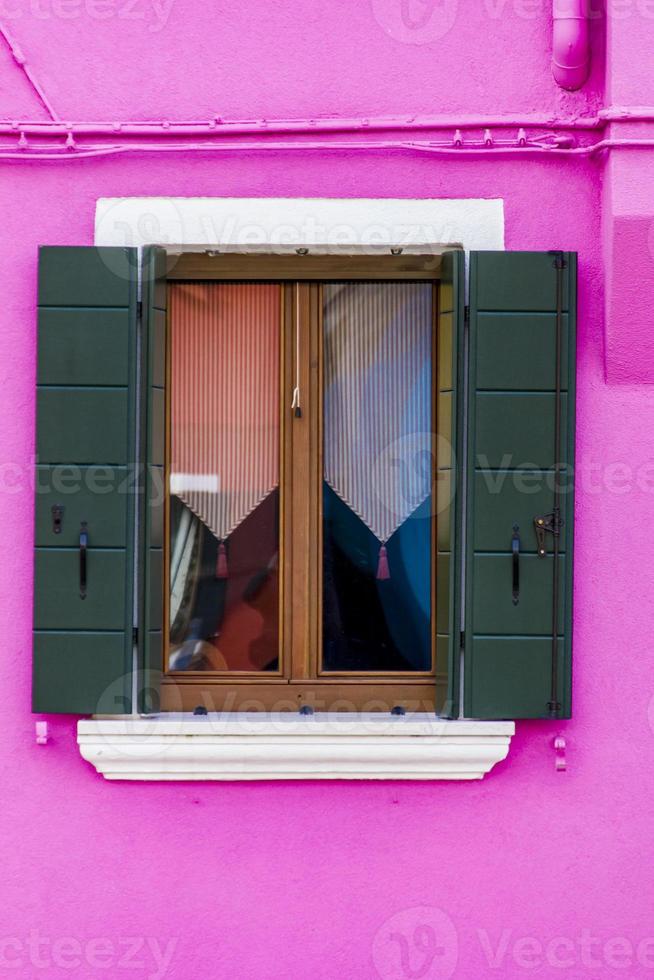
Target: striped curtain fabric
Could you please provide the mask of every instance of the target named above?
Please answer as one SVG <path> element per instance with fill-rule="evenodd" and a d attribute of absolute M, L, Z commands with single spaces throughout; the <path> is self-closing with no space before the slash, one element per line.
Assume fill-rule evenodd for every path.
<path fill-rule="evenodd" d="M 431 383 L 432 343 L 432 287 L 428 284 L 358 283 L 324 285 L 324 478 L 338 496 L 357 514 L 383 545 L 420 504 L 430 495 L 432 487 L 432 406 Z M 385 553 L 382 547 L 378 577 L 388 578 Z"/>
<path fill-rule="evenodd" d="M 280 286 L 272 284 L 197 283 L 173 283 L 170 288 L 171 350 L 171 447 L 170 488 L 222 543 L 279 483 L 279 432 Z"/>

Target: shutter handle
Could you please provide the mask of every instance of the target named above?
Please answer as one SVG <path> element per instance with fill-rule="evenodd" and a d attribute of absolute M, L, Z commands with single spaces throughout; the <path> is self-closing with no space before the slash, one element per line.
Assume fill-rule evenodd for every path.
<path fill-rule="evenodd" d="M 87 521 L 82 521 L 80 526 L 79 545 L 79 581 L 80 597 L 83 601 L 87 596 L 87 560 L 88 536 Z"/>
<path fill-rule="evenodd" d="M 520 542 L 519 529 L 519 525 L 513 524 L 512 547 L 512 601 L 514 606 L 518 605 L 519 601 L 520 582 L 519 567 Z"/>

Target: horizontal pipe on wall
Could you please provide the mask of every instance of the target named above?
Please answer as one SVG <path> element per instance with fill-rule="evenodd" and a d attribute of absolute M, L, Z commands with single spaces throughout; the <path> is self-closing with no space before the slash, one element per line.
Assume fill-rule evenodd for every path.
<path fill-rule="evenodd" d="M 610 106 L 599 110 L 597 114 L 599 120 L 601 124 L 613 122 L 649 122 L 654 121 L 654 108 L 650 107 L 632 107 Z"/>
<path fill-rule="evenodd" d="M 0 120 L 0 134 L 23 132 L 27 135 L 54 136 L 67 134 L 117 137 L 140 136 L 195 136 L 228 137 L 268 133 L 278 135 L 309 135 L 329 133 L 395 132 L 417 132 L 426 130 L 546 128 L 552 130 L 591 130 L 600 128 L 603 124 L 599 116 L 561 119 L 543 114 L 511 115 L 449 117 L 445 116 L 382 117 L 255 120 L 169 122 L 165 120 L 153 121 L 96 122 L 90 121 L 65 122 Z"/>
<path fill-rule="evenodd" d="M 263 142 L 259 141 L 208 143 L 136 143 L 117 145 L 88 145 L 64 144 L 57 149 L 50 146 L 29 148 L 29 143 L 23 149 L 0 146 L 0 160 L 25 161 L 67 161 L 128 153 L 189 153 L 277 151 L 281 152 L 314 151 L 368 151 L 389 150 L 463 157 L 477 155 L 515 155 L 536 154 L 552 157 L 589 157 L 603 150 L 614 148 L 654 148 L 654 139 L 626 139 L 606 139 L 584 146 L 565 146 L 555 142 L 547 144 L 538 142 L 516 143 L 468 143 L 456 148 L 450 143 L 430 141 L 362 141 Z"/>
<path fill-rule="evenodd" d="M 46 139 L 66 137 L 70 142 L 81 136 L 111 137 L 113 143 L 138 137 L 174 140 L 183 137 L 205 137 L 217 141 L 243 136 L 256 136 L 261 139 L 276 136 L 310 136 L 391 132 L 401 134 L 417 132 L 449 130 L 456 135 L 475 129 L 490 133 L 492 142 L 496 142 L 496 132 L 503 130 L 521 130 L 546 129 L 553 133 L 564 131 L 592 131 L 601 129 L 611 122 L 641 122 L 654 121 L 654 107 L 622 107 L 616 106 L 600 110 L 596 115 L 586 117 L 556 118 L 544 114 L 447 117 L 443 116 L 381 117 L 227 121 L 223 120 L 175 122 L 166 121 L 116 122 L 9 120 L 0 121 L 0 135 L 18 135 L 22 141 L 35 137 Z M 455 142 L 463 144 L 469 137 L 461 135 Z M 486 133 L 485 142 L 490 142 Z"/>
<path fill-rule="evenodd" d="M 331 140 L 275 141 L 265 140 L 206 142 L 157 142 L 153 140 L 146 142 L 130 142 L 119 144 L 80 144 L 70 139 L 55 148 L 48 144 L 35 145 L 21 137 L 15 147 L 0 145 L 0 151 L 15 153 L 18 158 L 54 156 L 58 159 L 126 152 L 231 152 L 345 150 L 384 151 L 391 150 L 420 151 L 449 151 L 459 155 L 472 152 L 492 152 L 496 154 L 508 151 L 546 150 L 564 146 L 569 142 L 565 136 L 546 135 L 538 139 L 489 140 L 470 140 L 459 144 L 455 141 L 383 140 Z"/>

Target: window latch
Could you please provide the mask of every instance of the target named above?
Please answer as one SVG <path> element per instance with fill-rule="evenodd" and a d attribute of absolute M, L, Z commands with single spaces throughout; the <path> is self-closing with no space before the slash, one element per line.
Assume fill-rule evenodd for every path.
<path fill-rule="evenodd" d="M 537 547 L 538 557 L 542 558 L 546 556 L 547 552 L 545 540 L 545 534 L 550 533 L 554 536 L 559 537 L 564 522 L 561 518 L 557 508 L 551 513 L 534 517 L 534 525 L 537 541 Z"/>
<path fill-rule="evenodd" d="M 52 526 L 52 530 L 54 534 L 60 534 L 62 531 L 63 518 L 65 507 L 61 504 L 55 504 L 51 506 Z"/>

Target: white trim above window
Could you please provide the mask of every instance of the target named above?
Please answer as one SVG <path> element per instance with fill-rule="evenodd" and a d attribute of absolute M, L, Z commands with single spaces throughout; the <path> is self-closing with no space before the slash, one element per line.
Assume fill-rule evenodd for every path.
<path fill-rule="evenodd" d="M 103 198 L 96 201 L 95 244 L 99 246 L 139 246 L 151 244 L 189 249 L 253 249 L 301 246 L 323 250 L 367 247 L 372 251 L 390 247 L 461 246 L 466 250 L 504 250 L 504 205 L 502 199 L 389 199 L 267 198 Z"/>
<path fill-rule="evenodd" d="M 463 780 L 480 779 L 506 757 L 515 727 L 513 722 L 444 721 L 426 713 L 408 716 L 327 714 L 304 716 L 289 714 L 239 714 L 214 716 L 162 715 L 139 719 L 82 720 L 78 722 L 78 742 L 81 754 L 107 779 L 154 781 L 187 780 L 364 779 Z"/>

